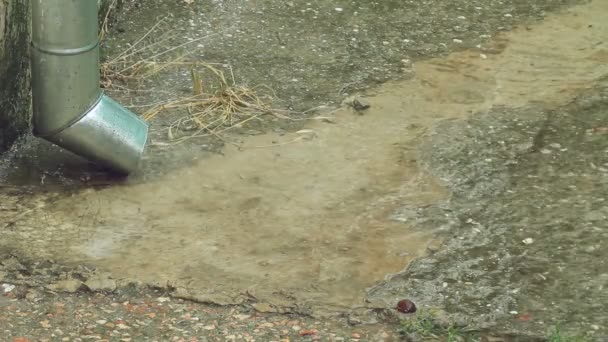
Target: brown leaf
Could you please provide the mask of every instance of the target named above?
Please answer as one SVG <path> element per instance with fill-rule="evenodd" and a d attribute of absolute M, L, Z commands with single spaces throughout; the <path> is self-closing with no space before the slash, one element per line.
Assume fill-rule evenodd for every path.
<path fill-rule="evenodd" d="M 319 332 L 315 329 L 307 329 L 303 330 L 300 330 L 299 335 L 302 336 L 306 336 L 315 335 Z"/>
<path fill-rule="evenodd" d="M 589 130 L 587 131 L 591 133 L 607 134 L 608 132 L 608 127 L 603 127 L 599 126 L 601 127 L 596 127 Z"/>

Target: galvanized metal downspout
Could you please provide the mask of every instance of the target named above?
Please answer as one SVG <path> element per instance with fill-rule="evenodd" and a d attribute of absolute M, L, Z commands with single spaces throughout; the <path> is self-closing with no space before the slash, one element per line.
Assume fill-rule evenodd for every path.
<path fill-rule="evenodd" d="M 136 169 L 146 144 L 148 131 L 148 124 L 109 97 L 105 96 L 100 88 L 98 30 L 98 7 L 97 0 L 32 0 L 32 51 L 31 55 L 34 134 L 85 158 L 122 173 L 130 173 Z"/>

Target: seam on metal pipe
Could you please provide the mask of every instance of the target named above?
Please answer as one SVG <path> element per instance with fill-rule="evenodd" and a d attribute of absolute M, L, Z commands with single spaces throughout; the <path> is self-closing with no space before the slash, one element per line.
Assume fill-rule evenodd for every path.
<path fill-rule="evenodd" d="M 61 55 L 68 56 L 82 54 L 95 49 L 100 45 L 96 42 L 84 47 L 71 49 L 45 49 L 40 47 L 34 42 L 31 43 L 32 47 L 37 50 L 44 53 L 52 55 Z"/>
<path fill-rule="evenodd" d="M 52 131 L 43 133 L 36 131 L 36 127 L 34 125 L 34 134 L 38 137 L 46 139 L 47 138 L 55 135 L 63 131 L 82 119 L 85 116 L 101 101 L 103 97 L 103 93 L 100 93 L 97 100 L 85 111 L 66 124 Z"/>

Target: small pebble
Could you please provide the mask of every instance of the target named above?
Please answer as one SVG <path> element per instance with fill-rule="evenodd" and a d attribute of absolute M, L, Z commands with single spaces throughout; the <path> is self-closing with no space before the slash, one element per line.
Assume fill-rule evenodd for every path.
<path fill-rule="evenodd" d="M 2 284 L 2 286 L 4 293 L 7 293 L 12 291 L 15 287 L 15 285 L 9 284 Z"/>

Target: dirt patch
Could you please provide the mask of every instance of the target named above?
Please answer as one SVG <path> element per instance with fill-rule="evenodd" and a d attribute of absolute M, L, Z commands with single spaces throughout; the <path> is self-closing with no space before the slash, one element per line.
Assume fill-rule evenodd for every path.
<path fill-rule="evenodd" d="M 356 340 L 394 340 L 397 336 L 387 327 L 352 327 L 333 321 L 320 321 L 306 317 L 257 312 L 250 307 L 223 307 L 201 304 L 174 298 L 164 289 L 139 287 L 133 284 L 103 289 L 97 288 L 95 293 L 87 292 L 81 282 L 92 271 L 81 268 L 67 268 L 48 262 L 22 264 L 14 259 L 1 256 L 0 261 L 0 329 L 4 341 L 47 341 L 51 340 L 78 341 L 86 339 L 131 341 L 150 340 L 177 341 L 268 341 L 329 340 L 333 341 Z M 45 280 L 37 283 L 31 276 L 32 272 Z M 85 282 L 95 288 L 91 279 Z"/>

